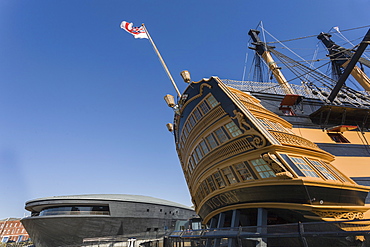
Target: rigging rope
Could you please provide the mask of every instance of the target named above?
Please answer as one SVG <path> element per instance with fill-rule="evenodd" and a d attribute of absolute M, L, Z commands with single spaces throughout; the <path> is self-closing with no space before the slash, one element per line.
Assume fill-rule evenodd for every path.
<path fill-rule="evenodd" d="M 284 42 L 288 42 L 296 40 L 304 39 L 314 37 L 318 36 L 317 35 L 316 33 L 315 35 L 311 35 L 297 38 L 281 41 L 276 41 L 268 42 L 268 44 L 271 44 Z M 367 25 L 365 26 L 354 28 L 342 30 L 342 32 L 349 31 L 350 31 L 363 28 L 370 27 L 370 25 Z M 337 33 L 335 32 L 331 32 L 328 34 L 333 33 Z"/>

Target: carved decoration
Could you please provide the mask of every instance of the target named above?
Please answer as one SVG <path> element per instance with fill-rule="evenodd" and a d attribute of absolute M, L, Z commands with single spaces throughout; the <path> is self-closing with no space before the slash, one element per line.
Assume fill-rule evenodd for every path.
<path fill-rule="evenodd" d="M 233 109 L 234 117 L 231 117 L 231 119 L 236 119 L 238 122 L 239 129 L 240 129 L 244 132 L 242 133 L 247 135 L 247 138 L 251 138 L 252 139 L 251 144 L 256 148 L 261 148 L 265 146 L 266 145 L 266 141 L 265 137 L 261 135 L 258 131 L 251 127 L 251 125 L 247 123 L 247 122 L 244 117 L 244 114 Z"/>
<path fill-rule="evenodd" d="M 344 219 L 352 220 L 357 219 L 363 219 L 364 216 L 363 212 L 355 212 L 357 211 L 347 212 L 329 211 L 312 211 L 316 214 L 323 218 L 327 218 Z"/>
<path fill-rule="evenodd" d="M 288 145 L 292 145 L 301 147 L 305 147 L 318 150 L 319 149 L 317 145 L 310 141 L 302 137 L 296 135 L 278 131 L 273 130 L 269 130 L 269 131 L 280 143 Z"/>
<path fill-rule="evenodd" d="M 187 105 L 194 100 L 202 96 L 203 95 L 204 87 L 212 88 L 212 86 L 206 83 L 204 83 L 200 85 L 200 93 L 197 95 L 187 100 L 183 106 L 181 107 L 183 108 L 187 107 L 185 106 Z"/>
<path fill-rule="evenodd" d="M 286 169 L 283 165 L 277 158 L 274 154 L 268 153 L 264 153 L 266 154 L 262 154 L 261 157 L 270 167 L 275 173 L 277 177 L 284 178 L 288 178 L 292 179 L 293 177 L 293 175 L 288 171 Z"/>

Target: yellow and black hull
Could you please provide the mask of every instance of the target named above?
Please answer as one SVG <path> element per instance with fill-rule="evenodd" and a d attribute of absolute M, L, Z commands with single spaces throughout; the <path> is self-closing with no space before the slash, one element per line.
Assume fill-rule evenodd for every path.
<path fill-rule="evenodd" d="M 368 208 L 365 202 L 370 187 L 359 185 L 333 165 L 336 156 L 323 150 L 308 137 L 300 135 L 291 123 L 262 105 L 259 99 L 249 93 L 243 92 L 227 86 L 215 76 L 207 80 L 191 83 L 180 99 L 174 122 L 176 146 L 179 157 L 196 211 L 206 223 L 219 214 L 237 210 L 253 210 L 259 208 L 269 209 L 273 212 L 286 211 L 294 213 L 297 221 L 312 220 L 361 219 Z M 291 222 L 291 218 L 286 217 L 285 222 Z M 288 214 L 281 214 L 283 218 Z"/>

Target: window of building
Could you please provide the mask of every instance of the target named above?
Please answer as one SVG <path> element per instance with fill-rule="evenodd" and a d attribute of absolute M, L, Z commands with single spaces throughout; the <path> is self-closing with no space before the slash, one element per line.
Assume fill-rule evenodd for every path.
<path fill-rule="evenodd" d="M 208 185 L 207 185 L 206 181 L 203 181 L 202 183 L 202 187 L 205 193 L 205 195 L 208 195 L 210 192 Z"/>
<path fill-rule="evenodd" d="M 201 200 L 207 195 L 203 187 L 203 184 L 201 184 L 201 187 L 200 185 L 198 190 L 199 192 L 200 200 Z"/>
<path fill-rule="evenodd" d="M 188 167 L 189 173 L 193 173 L 191 172 L 193 171 L 195 167 L 194 162 L 192 156 L 190 156 L 188 164 Z"/>
<path fill-rule="evenodd" d="M 255 169 L 257 171 L 261 178 L 277 177 L 270 167 L 264 160 L 259 158 L 259 159 L 252 160 L 250 161 Z"/>
<path fill-rule="evenodd" d="M 320 162 L 323 163 L 327 169 L 327 170 L 331 171 L 331 173 L 336 175 L 339 179 L 340 180 L 344 182 L 352 182 L 346 177 L 342 175 L 344 174 L 342 174 L 331 167 L 330 164 L 322 161 Z"/>
<path fill-rule="evenodd" d="M 213 149 L 218 145 L 213 135 L 211 134 L 209 135 L 205 138 L 207 142 L 208 143 L 210 148 Z"/>
<path fill-rule="evenodd" d="M 195 119 L 198 120 L 202 117 L 201 113 L 198 108 L 195 108 L 193 112 Z"/>
<path fill-rule="evenodd" d="M 338 180 L 325 166 L 318 161 L 316 160 L 310 160 L 309 158 L 309 162 L 327 179 L 332 180 Z"/>
<path fill-rule="evenodd" d="M 187 125 L 185 125 L 183 129 L 183 134 L 185 137 L 186 138 L 187 138 L 189 133 L 187 127 L 186 129 Z"/>
<path fill-rule="evenodd" d="M 212 176 L 209 176 L 206 180 L 209 186 L 211 192 L 217 189 L 215 183 L 212 178 Z"/>
<path fill-rule="evenodd" d="M 334 141 L 337 143 L 350 143 L 350 141 L 345 138 L 342 134 L 338 133 L 328 133 L 329 137 Z"/>
<path fill-rule="evenodd" d="M 284 115 L 289 116 L 294 116 L 296 115 L 293 110 L 292 108 L 288 107 L 280 107 L 279 109 L 281 110 Z"/>
<path fill-rule="evenodd" d="M 204 140 L 201 142 L 200 141 L 200 146 L 205 156 L 209 151 L 209 149 Z"/>
<path fill-rule="evenodd" d="M 196 153 L 197 152 L 193 152 L 191 156 L 193 159 L 195 163 L 195 165 L 199 163 L 199 159 Z"/>
<path fill-rule="evenodd" d="M 223 178 L 222 177 L 221 173 L 219 172 L 217 172 L 213 174 L 215 180 L 219 188 L 225 187 L 225 183 Z"/>
<path fill-rule="evenodd" d="M 199 107 L 203 113 L 205 115 L 210 109 L 210 108 L 205 101 L 202 101 L 199 106 Z"/>
<path fill-rule="evenodd" d="M 266 129 L 272 130 L 273 128 L 267 123 L 269 122 L 264 119 L 259 119 L 259 121 L 263 124 Z"/>
<path fill-rule="evenodd" d="M 220 128 L 218 129 L 214 132 L 216 136 L 220 143 L 224 143 L 224 142 L 228 141 L 229 138 L 228 137 L 225 133 L 223 129 L 224 128 Z"/>
<path fill-rule="evenodd" d="M 195 151 L 200 161 L 203 157 L 203 154 L 201 153 L 200 146 L 197 146 L 195 149 Z"/>
<path fill-rule="evenodd" d="M 85 205 L 77 206 L 79 205 L 75 205 L 73 206 L 63 206 L 46 208 L 41 211 L 39 215 L 41 216 L 56 215 L 77 215 L 75 214 L 82 215 L 109 215 L 109 206 L 97 205 L 88 206 L 90 205 Z"/>
<path fill-rule="evenodd" d="M 294 157 L 289 157 L 293 162 L 301 171 L 305 176 L 310 177 L 319 177 L 319 175 L 305 162 L 302 158 Z"/>
<path fill-rule="evenodd" d="M 238 127 L 239 126 L 236 126 L 234 122 L 231 122 L 225 125 L 227 129 L 230 133 L 232 137 L 235 137 L 243 133 L 241 131 Z"/>
<path fill-rule="evenodd" d="M 243 162 L 239 163 L 235 165 L 234 166 L 236 170 L 236 171 L 244 181 L 248 180 L 252 180 L 254 179 L 251 173 Z"/>
<path fill-rule="evenodd" d="M 210 95 L 209 98 L 208 96 L 206 100 L 212 108 L 216 106 L 218 103 L 216 99 L 215 99 L 213 95 Z"/>
<path fill-rule="evenodd" d="M 221 170 L 229 184 L 233 184 L 238 182 L 237 179 L 234 174 L 231 168 L 232 167 L 226 167 Z"/>
<path fill-rule="evenodd" d="M 188 123 L 189 121 L 190 127 L 193 127 L 194 126 L 196 122 L 192 114 L 191 116 L 190 114 L 189 118 Z"/>

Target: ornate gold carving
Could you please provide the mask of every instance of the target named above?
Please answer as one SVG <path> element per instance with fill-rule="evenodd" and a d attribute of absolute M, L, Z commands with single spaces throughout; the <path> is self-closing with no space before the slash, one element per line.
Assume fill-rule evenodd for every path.
<path fill-rule="evenodd" d="M 187 100 L 185 104 L 181 107 L 183 108 L 187 107 L 185 106 L 187 105 L 194 100 L 202 96 L 203 95 L 204 87 L 212 88 L 212 86 L 206 83 L 204 83 L 200 85 L 200 93 L 197 95 Z"/>
<path fill-rule="evenodd" d="M 251 127 L 251 125 L 247 123 L 244 117 L 244 114 L 233 109 L 234 117 L 231 117 L 231 119 L 237 119 L 239 127 L 243 132 L 243 133 L 247 135 L 247 137 L 252 138 L 251 144 L 256 148 L 261 148 L 265 146 L 266 145 L 266 141 L 265 137 L 261 135 L 258 131 Z"/>
<path fill-rule="evenodd" d="M 268 153 L 264 153 L 266 154 L 262 154 L 261 157 L 263 160 L 267 162 L 267 163 L 270 167 L 275 173 L 277 177 L 284 178 L 293 178 L 293 175 L 288 171 L 286 169 L 283 165 L 277 158 L 274 154 Z"/>
<path fill-rule="evenodd" d="M 302 137 L 296 135 L 278 131 L 270 130 L 269 131 L 280 143 L 288 145 L 292 145 L 301 147 L 305 147 L 313 149 L 319 149 L 317 145 L 310 141 Z"/>
<path fill-rule="evenodd" d="M 355 212 L 357 211 L 347 212 L 329 211 L 312 211 L 316 214 L 323 218 L 327 218 L 344 219 L 352 220 L 357 219 L 363 219 L 364 216 L 363 212 Z"/>

